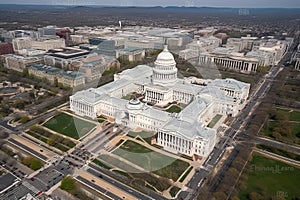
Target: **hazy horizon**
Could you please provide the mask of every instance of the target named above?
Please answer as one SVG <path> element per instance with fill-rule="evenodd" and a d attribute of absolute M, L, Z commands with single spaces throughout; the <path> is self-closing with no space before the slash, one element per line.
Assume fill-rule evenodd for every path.
<path fill-rule="evenodd" d="M 162 7 L 171 6 L 176 6 L 199 7 L 209 7 L 242 8 L 300 8 L 300 0 L 286 0 L 284 1 L 280 0 L 254 0 L 250 1 L 238 0 L 210 0 L 209 2 L 202 0 L 188 0 L 184 1 L 176 0 L 152 0 L 150 4 L 149 1 L 137 0 L 120 0 L 116 1 L 104 0 L 52 0 L 48 1 L 38 0 L 0 0 L 0 4 L 7 4 L 30 5 L 80 5 L 93 6 L 91 5 L 100 6 L 130 6 L 145 7 L 164 6 Z"/>

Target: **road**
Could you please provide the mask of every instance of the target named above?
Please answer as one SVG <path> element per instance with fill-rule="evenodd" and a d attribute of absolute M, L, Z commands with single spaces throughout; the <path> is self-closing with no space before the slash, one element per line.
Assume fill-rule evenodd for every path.
<path fill-rule="evenodd" d="M 243 127 L 247 126 L 251 119 L 251 115 L 255 112 L 260 102 L 268 91 L 274 79 L 282 69 L 282 64 L 289 60 L 293 53 L 293 51 L 288 51 L 285 56 L 278 65 L 271 68 L 268 74 L 265 75 L 254 92 L 249 98 L 248 104 L 245 107 L 233 121 L 230 128 L 225 133 L 211 153 L 201 168 L 197 169 L 195 174 L 187 184 L 188 190 L 180 192 L 177 198 L 186 200 L 195 199 L 199 194 L 199 189 L 216 166 L 223 155 L 227 147 L 236 139 L 245 138 L 250 137 L 242 131 Z M 71 152 L 72 156 L 66 155 L 60 158 L 53 160 L 53 166 L 50 165 L 31 178 L 30 180 L 24 181 L 32 187 L 32 192 L 49 190 L 53 185 L 62 179 L 63 175 L 72 174 L 72 168 L 76 167 L 77 168 L 88 167 L 87 172 L 95 176 L 100 177 L 107 182 L 128 193 L 138 199 L 146 199 L 165 200 L 166 198 L 148 189 L 147 195 L 143 194 L 120 182 L 111 177 L 109 173 L 101 168 L 92 164 L 87 165 L 86 163 L 90 155 L 86 157 L 86 150 L 84 147 L 79 150 L 77 149 Z M 57 109 L 53 109 L 40 115 L 36 118 L 25 124 L 14 128 L 7 125 L 7 121 L 3 120 L 0 121 L 0 125 L 13 132 L 18 131 L 23 131 L 27 128 L 54 115 Z M 84 143 L 88 149 L 89 154 L 94 153 L 103 148 L 105 143 L 95 145 L 96 141 L 104 140 L 107 130 L 110 134 L 113 127 L 108 127 L 97 135 Z M 114 199 L 122 199 L 114 194 L 89 180 L 87 180 L 80 176 L 77 176 L 78 179 L 88 186 L 96 190 L 104 193 Z M 285 145 L 274 141 L 268 141 L 264 139 L 256 137 L 251 137 L 251 141 L 258 141 L 264 144 L 268 143 L 277 147 L 280 145 Z M 236 152 L 234 149 L 219 172 L 224 171 L 234 158 Z M 40 177 L 44 177 L 45 173 L 49 176 L 49 172 L 54 178 L 55 182 L 49 179 L 47 184 L 37 178 Z M 119 130 L 108 139 L 110 139 L 124 132 Z M 295 152 L 299 153 L 300 149 L 290 146 Z M 81 157 L 79 160 L 77 155 Z M 76 150 L 76 157 L 74 154 Z M 56 108 L 64 106 L 62 105 Z"/>
<path fill-rule="evenodd" d="M 271 68 L 268 74 L 263 77 L 255 91 L 251 94 L 249 98 L 248 103 L 245 107 L 240 113 L 232 122 L 230 128 L 225 131 L 224 137 L 222 137 L 205 162 L 203 166 L 193 177 L 187 185 L 193 192 L 181 192 L 178 197 L 179 199 L 190 200 L 195 199 L 199 194 L 199 188 L 207 178 L 218 163 L 220 159 L 223 155 L 226 147 L 231 146 L 231 143 L 238 137 L 242 137 L 245 135 L 244 128 L 250 123 L 252 113 L 256 113 L 255 112 L 264 96 L 269 90 L 272 83 L 276 77 L 283 68 L 282 66 L 285 62 L 289 61 L 293 53 L 294 53 L 296 44 L 294 43 L 279 63 Z M 260 141 L 265 144 L 271 144 L 275 147 L 278 147 L 278 145 L 287 145 L 285 144 L 279 144 L 275 141 L 267 141 L 261 138 L 253 138 L 253 140 Z M 233 150 L 229 157 L 224 164 L 219 173 L 222 173 L 222 170 L 226 169 L 226 165 L 230 164 L 234 158 L 234 153 L 237 151 Z M 289 146 L 289 148 L 294 149 L 295 153 L 299 151 L 299 149 L 293 146 Z"/>

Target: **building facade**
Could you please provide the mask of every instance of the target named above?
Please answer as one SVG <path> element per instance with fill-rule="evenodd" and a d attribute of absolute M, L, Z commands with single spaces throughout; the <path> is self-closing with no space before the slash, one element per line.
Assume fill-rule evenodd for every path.
<path fill-rule="evenodd" d="M 7 54 L 2 56 L 4 59 L 4 65 L 6 68 L 14 70 L 19 72 L 23 72 L 23 70 L 30 66 L 30 65 L 39 63 L 41 62 L 41 58 L 37 57 L 26 57 L 18 55 L 12 54 Z"/>
<path fill-rule="evenodd" d="M 235 116 L 244 106 L 249 93 L 250 85 L 231 79 L 226 79 L 206 80 L 206 86 L 193 84 L 189 79 L 177 79 L 177 72 L 176 63 L 172 54 L 165 48 L 158 56 L 153 67 L 145 65 L 140 65 L 122 72 L 114 75 L 114 81 L 98 88 L 93 88 L 86 90 L 79 91 L 70 97 L 70 109 L 80 116 L 87 116 L 93 118 L 102 115 L 112 118 L 118 124 L 122 124 L 134 129 L 139 127 L 143 129 L 156 132 L 156 140 L 158 145 L 171 152 L 184 154 L 190 156 L 196 155 L 202 157 L 207 156 L 212 150 L 216 141 L 216 130 L 207 126 L 216 115 L 230 115 Z M 172 102 L 180 103 L 187 106 L 179 113 L 169 113 L 163 108 L 167 106 Z M 134 98 L 129 101 L 123 98 L 133 92 L 141 95 L 139 99 Z"/>
<path fill-rule="evenodd" d="M 0 55 L 8 54 L 12 54 L 14 53 L 13 49 L 13 45 L 10 43 L 0 43 Z"/>

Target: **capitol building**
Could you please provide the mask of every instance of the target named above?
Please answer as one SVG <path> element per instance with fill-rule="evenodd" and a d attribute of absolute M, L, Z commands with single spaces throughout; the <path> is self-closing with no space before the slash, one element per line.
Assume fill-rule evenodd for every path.
<path fill-rule="evenodd" d="M 164 50 L 158 55 L 153 67 L 145 65 L 139 65 L 132 69 L 129 69 L 114 75 L 114 81 L 101 87 L 79 91 L 70 97 L 70 109 L 77 115 L 95 118 L 101 115 L 113 119 L 115 123 L 124 125 L 133 129 L 138 128 L 155 132 L 156 140 L 156 144 L 162 146 L 165 150 L 190 156 L 195 156 L 203 157 L 208 156 L 214 147 L 216 142 L 216 129 L 207 126 L 216 115 L 229 116 L 235 116 L 244 106 L 249 93 L 250 85 L 233 79 L 225 79 L 203 80 L 203 84 L 193 84 L 190 79 L 179 79 L 177 76 L 177 71 L 175 59 L 165 46 Z M 184 105 L 183 109 L 178 113 L 168 113 L 165 108 L 173 102 Z M 134 98 L 126 101 L 125 97 L 133 93 L 138 94 L 138 98 Z"/>

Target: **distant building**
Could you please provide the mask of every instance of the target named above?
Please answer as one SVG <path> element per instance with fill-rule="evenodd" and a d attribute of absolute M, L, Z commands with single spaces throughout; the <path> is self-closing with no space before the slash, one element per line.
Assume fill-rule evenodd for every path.
<path fill-rule="evenodd" d="M 47 65 L 54 66 L 67 70 L 73 70 L 76 65 L 76 63 L 87 56 L 90 52 L 86 50 L 72 47 L 67 47 L 63 48 L 57 49 L 52 49 L 48 51 L 48 52 L 44 57 L 43 59 L 45 64 Z M 75 64 L 73 67 L 73 63 Z"/>
<path fill-rule="evenodd" d="M 228 38 L 226 45 L 227 48 L 233 48 L 236 52 L 240 52 L 246 50 L 252 50 L 254 43 L 254 42 L 258 40 L 258 38 L 256 37 L 246 36 L 248 37 L 234 38 Z"/>
<path fill-rule="evenodd" d="M 23 51 L 21 50 L 28 49 L 32 49 L 48 51 L 48 50 L 53 49 L 61 48 L 65 47 L 65 41 L 66 40 L 57 38 L 53 39 L 45 38 L 41 38 L 37 40 L 33 40 L 33 39 L 29 37 L 24 37 L 26 38 L 17 38 L 13 39 L 12 43 L 13 45 L 14 51 L 18 53 L 18 54 L 22 54 Z"/>
<path fill-rule="evenodd" d="M 275 64 L 278 64 L 279 62 L 287 51 L 290 45 L 290 40 L 279 40 L 271 38 L 265 38 L 261 40 L 259 40 L 254 42 L 252 51 L 260 51 L 269 52 L 272 56 Z"/>
<path fill-rule="evenodd" d="M 48 80 L 51 84 L 55 84 L 56 80 L 58 82 L 57 83 L 67 87 L 76 87 L 80 85 L 84 85 L 85 83 L 85 79 L 84 75 L 80 72 L 72 71 L 64 71 L 58 68 L 50 66 L 40 64 L 38 65 L 32 65 L 32 66 L 28 68 L 29 75 L 32 75 L 38 78 Z"/>
<path fill-rule="evenodd" d="M 3 59 L 4 57 L 4 65 L 6 68 L 21 72 L 23 72 L 24 69 L 33 64 L 40 63 L 42 59 L 38 57 L 27 57 L 11 54 L 2 55 Z"/>
<path fill-rule="evenodd" d="M 275 65 L 279 62 L 275 60 L 275 54 L 273 52 L 260 50 L 254 50 L 249 52 L 244 56 L 247 58 L 253 58 L 258 60 L 258 65 L 261 66 L 270 66 Z"/>
<path fill-rule="evenodd" d="M 32 48 L 32 42 L 33 42 L 31 38 L 29 37 L 23 37 L 21 38 L 16 38 L 12 40 L 13 48 L 15 52 L 17 52 L 23 49 L 28 49 Z"/>
<path fill-rule="evenodd" d="M 226 33 L 216 33 L 218 34 L 214 34 L 214 37 L 218 38 L 223 40 L 229 37 Z"/>
<path fill-rule="evenodd" d="M 98 45 L 107 39 L 99 38 L 90 38 L 89 40 L 89 44 L 94 45 Z"/>
<path fill-rule="evenodd" d="M 45 26 L 47 27 L 39 28 L 38 27 L 38 31 L 41 37 L 52 35 L 53 35 L 55 36 L 57 31 L 58 31 L 61 29 L 56 26 Z"/>
<path fill-rule="evenodd" d="M 133 36 L 135 37 L 130 37 L 126 39 L 124 44 L 126 49 L 127 48 L 137 48 L 149 50 L 156 49 L 162 49 L 164 44 L 165 43 L 164 38 L 155 36 Z"/>
<path fill-rule="evenodd" d="M 116 51 L 116 58 L 129 61 L 129 62 L 133 62 L 142 61 L 145 57 L 145 51 L 144 49 L 134 48 L 124 48 L 126 49 L 121 49 Z"/>
<path fill-rule="evenodd" d="M 199 63 L 208 64 L 214 63 L 216 65 L 224 68 L 233 70 L 238 71 L 242 73 L 247 73 L 256 72 L 258 65 L 259 61 L 257 59 L 251 58 L 246 58 L 243 53 L 238 53 L 236 52 L 232 49 L 219 47 L 219 48 L 214 49 L 212 52 L 208 53 L 204 53 L 200 54 L 199 59 Z"/>
<path fill-rule="evenodd" d="M 45 79 L 49 81 L 52 84 L 56 83 L 55 82 L 56 77 L 58 76 L 61 70 L 61 69 L 55 67 L 43 65 L 41 64 L 37 64 L 39 65 L 33 65 L 28 68 L 29 75 L 32 75 L 36 77 L 41 79 Z"/>
<path fill-rule="evenodd" d="M 70 38 L 73 44 L 76 45 L 87 43 L 88 43 L 88 41 L 87 37 L 86 37 L 82 35 L 70 35 Z"/>
<path fill-rule="evenodd" d="M 85 58 L 80 61 L 79 66 L 79 71 L 84 74 L 85 77 L 87 82 L 93 81 L 95 80 L 99 80 L 105 70 L 110 68 L 113 67 L 118 68 L 120 67 L 120 63 L 114 58 L 109 56 L 101 55 L 96 54 L 98 53 L 93 53 L 91 54 L 90 54 Z"/>
<path fill-rule="evenodd" d="M 7 54 L 12 54 L 14 53 L 13 46 L 11 43 L 0 43 L 0 55 Z"/>
<path fill-rule="evenodd" d="M 41 39 L 37 41 L 33 41 L 32 44 L 32 49 L 42 50 L 47 51 L 51 49 L 65 48 L 63 47 L 67 46 L 65 44 L 65 40 L 63 39 Z"/>
<path fill-rule="evenodd" d="M 115 37 L 113 38 L 93 38 L 89 39 L 90 44 L 93 45 L 97 45 L 97 49 L 94 50 L 96 53 L 104 55 L 109 56 L 115 57 L 116 55 L 116 50 L 123 48 L 124 48 L 124 41 L 122 41 L 122 39 Z"/>
<path fill-rule="evenodd" d="M 26 57 L 27 56 L 38 56 L 42 55 L 46 53 L 46 51 L 34 49 L 23 49 L 19 51 L 18 50 L 18 54 Z"/>
<path fill-rule="evenodd" d="M 181 58 L 187 60 L 199 57 L 200 54 L 204 52 L 209 52 L 218 47 L 222 44 L 222 40 L 218 38 L 211 36 L 209 37 L 202 37 L 198 38 L 198 40 L 192 42 L 188 44 L 187 43 L 186 49 L 179 52 L 180 59 Z"/>
<path fill-rule="evenodd" d="M 81 72 L 75 71 L 61 71 L 59 75 L 57 77 L 58 83 L 59 83 L 65 86 L 73 88 L 81 85 L 85 85 L 85 76 Z"/>
<path fill-rule="evenodd" d="M 70 36 L 71 32 L 68 28 L 63 28 L 65 29 L 61 29 L 56 32 L 56 35 L 59 36 L 59 37 L 64 39 L 65 40 L 70 40 Z"/>

